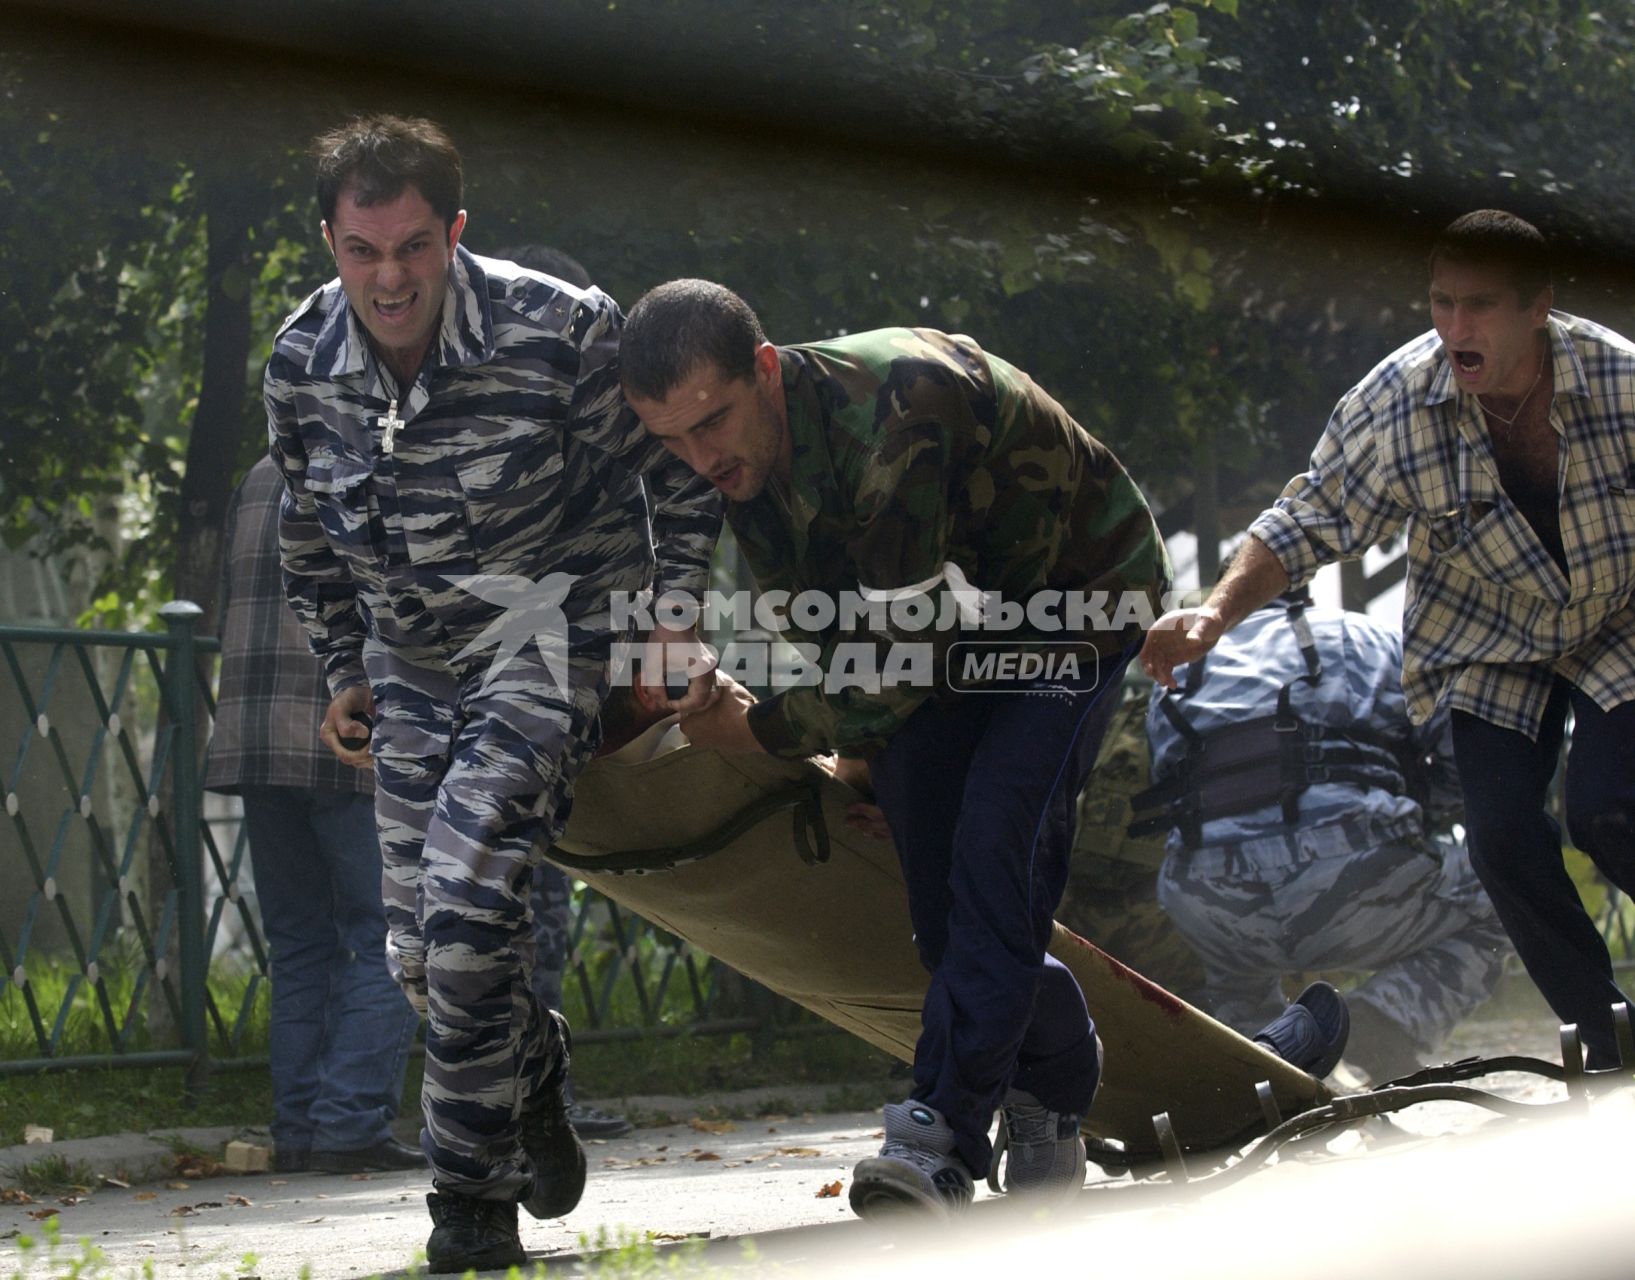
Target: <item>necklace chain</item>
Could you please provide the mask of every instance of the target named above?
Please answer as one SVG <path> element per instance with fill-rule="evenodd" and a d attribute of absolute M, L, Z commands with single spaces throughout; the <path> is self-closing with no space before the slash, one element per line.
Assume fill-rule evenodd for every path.
<path fill-rule="evenodd" d="M 1482 402 L 1481 396 L 1476 397 L 1483 411 L 1508 428 L 1514 424 L 1521 414 L 1541 380 L 1546 360 L 1541 355 L 1535 379 L 1519 402 L 1513 414 L 1507 418 Z"/>

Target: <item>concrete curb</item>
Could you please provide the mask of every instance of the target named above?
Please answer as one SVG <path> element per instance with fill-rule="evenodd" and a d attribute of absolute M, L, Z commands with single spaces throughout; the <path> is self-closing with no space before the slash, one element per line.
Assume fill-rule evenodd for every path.
<path fill-rule="evenodd" d="M 249 1126 L 176 1127 L 147 1133 L 133 1132 L 0 1148 L 0 1186 L 16 1186 L 24 1166 L 56 1157 L 94 1181 L 90 1189 L 103 1182 L 131 1185 L 187 1178 L 177 1168 L 178 1152 L 196 1151 L 220 1162 L 226 1142 L 242 1140 L 271 1148 L 271 1138 L 265 1127 Z M 581 1099 L 590 1105 L 634 1117 L 643 1127 L 659 1128 L 712 1112 L 725 1115 L 756 1115 L 773 1108 L 795 1112 L 819 1112 L 852 1109 L 831 1107 L 831 1101 L 844 1090 L 877 1089 L 874 1085 L 800 1085 L 763 1087 L 691 1097 L 676 1095 L 645 1095 L 616 1099 Z M 398 1139 L 413 1143 L 418 1139 L 419 1117 L 403 1116 L 394 1123 L 393 1130 Z"/>

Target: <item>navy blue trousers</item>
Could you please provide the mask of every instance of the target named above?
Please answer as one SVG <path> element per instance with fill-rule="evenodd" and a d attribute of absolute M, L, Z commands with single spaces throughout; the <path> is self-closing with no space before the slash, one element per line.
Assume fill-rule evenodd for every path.
<path fill-rule="evenodd" d="M 919 957 L 931 975 L 915 1054 L 913 1098 L 941 1111 L 954 1131 L 959 1154 L 979 1177 L 985 1175 L 993 1152 L 987 1135 L 995 1109 L 1009 1085 L 1024 1089 L 1053 1110 L 1084 1116 L 1098 1084 L 1099 1062 L 1093 1024 L 1073 974 L 1046 953 L 1055 910 L 1064 892 L 1077 800 L 1117 703 L 1127 652 L 1103 662 L 1096 684 L 1071 688 L 1053 684 L 1030 691 L 970 693 L 953 705 L 922 704 L 871 763 L 871 780 L 899 853 Z"/>
<path fill-rule="evenodd" d="M 1463 792 L 1469 851 L 1476 871 L 1531 978 L 1561 1021 L 1578 1024 L 1593 1069 L 1616 1067 L 1618 1060 L 1610 1006 L 1627 999 L 1614 982 L 1608 948 L 1587 914 L 1562 861 L 1560 828 L 1546 810 L 1547 791 L 1555 770 L 1569 705 L 1575 717 L 1566 775 L 1565 807 L 1569 836 L 1611 882 L 1627 894 L 1635 895 L 1635 702 L 1605 712 L 1579 690 L 1559 679 L 1548 703 L 1537 741 L 1460 711 L 1452 714 L 1453 742 Z"/>

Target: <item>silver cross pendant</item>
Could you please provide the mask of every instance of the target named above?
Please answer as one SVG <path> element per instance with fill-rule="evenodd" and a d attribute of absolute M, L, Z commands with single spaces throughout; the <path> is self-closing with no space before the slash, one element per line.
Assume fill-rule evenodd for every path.
<path fill-rule="evenodd" d="M 378 423 L 384 430 L 382 441 L 382 451 L 385 456 L 391 456 L 394 450 L 395 434 L 405 423 L 397 417 L 398 400 L 393 399 L 390 404 L 388 414 L 379 418 Z"/>

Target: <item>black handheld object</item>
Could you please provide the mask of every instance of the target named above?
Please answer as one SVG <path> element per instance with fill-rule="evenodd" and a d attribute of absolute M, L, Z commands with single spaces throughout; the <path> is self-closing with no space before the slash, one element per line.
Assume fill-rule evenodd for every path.
<path fill-rule="evenodd" d="M 665 683 L 666 696 L 672 700 L 679 700 L 686 695 L 689 685 L 689 679 L 684 671 L 676 671 L 672 672 L 666 672 Z"/>
<path fill-rule="evenodd" d="M 350 718 L 354 721 L 365 725 L 365 733 L 360 736 L 354 735 L 338 734 L 338 740 L 342 746 L 349 750 L 358 750 L 366 747 L 370 742 L 374 722 L 372 716 L 366 712 L 356 712 Z"/>

